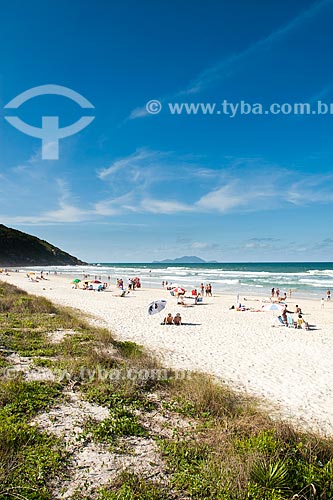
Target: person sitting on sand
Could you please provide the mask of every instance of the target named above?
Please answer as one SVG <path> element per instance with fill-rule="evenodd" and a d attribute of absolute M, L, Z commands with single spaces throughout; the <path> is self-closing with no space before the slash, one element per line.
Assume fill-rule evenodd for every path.
<path fill-rule="evenodd" d="M 177 303 L 178 305 L 182 305 L 185 306 L 184 297 L 184 295 L 183 294 L 179 294 L 178 296 Z"/>
<path fill-rule="evenodd" d="M 164 318 L 164 324 L 173 324 L 174 319 L 171 313 L 167 313 L 169 314 Z"/>
<path fill-rule="evenodd" d="M 182 323 L 181 324 L 182 319 L 179 313 L 177 313 L 174 318 L 173 321 L 174 324 L 177 325 L 181 325 Z"/>
<path fill-rule="evenodd" d="M 201 293 L 198 293 L 195 297 L 195 302 L 194 302 L 196 306 L 199 302 L 202 302 L 202 298 Z"/>
<path fill-rule="evenodd" d="M 302 314 L 299 314 L 297 320 L 297 328 L 306 328 L 304 329 L 309 330 L 309 323 L 303 320 Z"/>
<path fill-rule="evenodd" d="M 295 314 L 301 314 L 302 313 L 301 309 L 297 304 L 295 307 Z"/>
<path fill-rule="evenodd" d="M 305 323 L 301 314 L 298 314 L 297 323 L 297 328 L 302 328 L 304 323 Z"/>

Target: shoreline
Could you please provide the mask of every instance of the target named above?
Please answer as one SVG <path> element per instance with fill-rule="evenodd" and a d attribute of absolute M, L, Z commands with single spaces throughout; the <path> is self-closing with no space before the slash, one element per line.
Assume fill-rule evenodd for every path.
<path fill-rule="evenodd" d="M 177 369 L 185 369 L 210 373 L 234 388 L 264 399 L 270 406 L 274 414 L 298 423 L 305 428 L 329 435 L 333 435 L 333 375 L 331 367 L 333 356 L 333 303 L 327 303 L 322 310 L 319 301 L 298 297 L 288 301 L 292 307 L 299 302 L 305 313 L 305 319 L 319 329 L 308 331 L 282 327 L 272 327 L 272 312 L 233 311 L 228 308 L 235 302 L 235 295 L 220 294 L 205 298 L 203 304 L 192 307 L 182 307 L 175 304 L 176 300 L 164 289 L 142 288 L 124 298 L 115 297 L 119 292 L 113 283 L 110 290 L 99 293 L 72 289 L 69 275 L 48 276 L 49 279 L 35 283 L 28 281 L 24 273 L 13 273 L 9 276 L 0 275 L 0 280 L 7 281 L 33 294 L 43 296 L 58 304 L 73 307 L 93 316 L 92 323 L 109 328 L 119 340 L 129 340 L 144 346 L 160 359 L 165 366 Z M 147 308 L 150 301 L 164 297 L 168 302 L 165 312 L 180 312 L 185 324 L 180 327 L 160 325 L 164 315 L 148 317 Z M 248 297 L 247 306 L 260 309 L 261 298 Z"/>
<path fill-rule="evenodd" d="M 270 289 L 278 287 L 287 293 L 287 300 L 293 300 L 297 296 L 299 300 L 315 300 L 320 301 L 322 297 L 326 298 L 328 288 L 333 288 L 333 269 L 329 271 L 332 275 L 332 281 L 330 284 L 316 285 L 309 289 L 303 288 L 297 288 L 293 285 L 287 284 L 283 284 L 279 285 L 279 281 L 263 285 L 257 285 L 246 283 L 241 280 L 234 277 L 222 276 L 218 279 L 212 279 L 208 276 L 177 276 L 176 273 L 184 267 L 170 266 L 175 269 L 175 276 L 167 276 L 171 283 L 175 283 L 175 286 L 184 286 L 189 290 L 196 287 L 198 289 L 201 282 L 213 284 L 214 295 L 239 295 L 243 301 L 244 296 L 250 298 L 270 298 Z M 147 289 L 160 289 L 161 282 L 163 281 L 163 277 L 156 277 L 151 275 L 149 270 L 146 276 L 148 266 L 143 269 L 136 269 L 136 264 L 116 264 L 112 267 L 108 268 L 108 272 L 102 267 L 96 265 L 80 266 L 74 272 L 75 266 L 42 266 L 8 267 L 9 272 L 14 273 L 18 272 L 24 274 L 29 271 L 33 271 L 39 274 L 43 268 L 44 277 L 48 272 L 50 276 L 62 276 L 69 279 L 81 277 L 86 274 L 91 278 L 95 276 L 103 281 L 107 281 L 107 276 L 110 275 L 113 280 L 124 275 L 131 276 L 137 275 L 142 277 L 143 286 Z M 239 283 L 233 290 L 230 286 L 229 280 Z M 171 273 L 169 264 L 163 271 Z M 119 266 L 119 273 L 115 275 L 115 267 Z M 289 289 L 292 289 L 292 297 L 289 299 Z"/>

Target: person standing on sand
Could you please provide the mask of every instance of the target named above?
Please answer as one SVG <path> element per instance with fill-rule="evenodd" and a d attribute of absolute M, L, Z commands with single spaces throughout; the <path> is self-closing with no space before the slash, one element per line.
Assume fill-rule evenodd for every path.
<path fill-rule="evenodd" d="M 285 325 L 288 326 L 288 320 L 287 313 L 292 314 L 292 311 L 289 311 L 287 308 L 287 304 L 284 304 L 284 307 L 282 311 L 281 312 L 281 316 Z"/>
<path fill-rule="evenodd" d="M 323 309 L 324 308 L 324 304 L 325 302 L 324 298 L 321 298 L 321 308 Z"/>
<path fill-rule="evenodd" d="M 331 299 L 331 293 L 329 288 L 326 293 L 327 297 L 327 301 L 330 301 Z"/>
<path fill-rule="evenodd" d="M 273 287 L 271 291 L 271 298 L 273 299 L 275 296 L 275 288 Z"/>
<path fill-rule="evenodd" d="M 201 283 L 200 287 L 201 291 L 201 295 L 204 296 L 205 288 L 203 283 Z"/>

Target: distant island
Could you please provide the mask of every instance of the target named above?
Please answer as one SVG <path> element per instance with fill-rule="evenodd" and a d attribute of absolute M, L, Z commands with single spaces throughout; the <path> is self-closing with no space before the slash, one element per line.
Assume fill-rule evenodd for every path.
<path fill-rule="evenodd" d="M 164 264 L 164 263 L 169 264 L 197 264 L 212 263 L 216 263 L 216 261 L 210 261 L 208 262 L 196 256 L 183 256 L 183 257 L 172 259 L 167 259 L 160 261 L 153 261 L 153 263 Z"/>
<path fill-rule="evenodd" d="M 36 237 L 20 231 L 12 229 L 0 224 L 0 267 L 30 266 L 77 265 L 84 265 L 86 263 L 47 242 Z"/>

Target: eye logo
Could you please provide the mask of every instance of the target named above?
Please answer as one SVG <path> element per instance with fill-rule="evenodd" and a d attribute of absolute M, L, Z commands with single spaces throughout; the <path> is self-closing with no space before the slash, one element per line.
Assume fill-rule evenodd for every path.
<path fill-rule="evenodd" d="M 4 118 L 14 127 L 29 136 L 40 138 L 42 141 L 42 160 L 59 160 L 59 140 L 77 133 L 89 125 L 93 121 L 95 117 L 91 116 L 82 116 L 79 120 L 72 124 L 63 128 L 59 128 L 59 116 L 42 116 L 42 128 L 35 127 L 26 123 L 19 118 L 14 116 L 5 116 Z M 94 109 L 94 106 L 84 97 L 73 90 L 63 86 L 49 84 L 35 87 L 20 94 L 10 101 L 5 107 L 5 109 L 17 109 L 25 102 L 35 97 L 43 95 L 60 95 L 68 98 L 74 101 L 83 109 Z"/>

